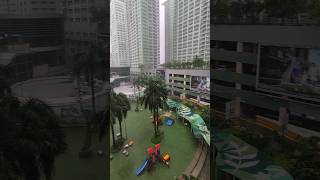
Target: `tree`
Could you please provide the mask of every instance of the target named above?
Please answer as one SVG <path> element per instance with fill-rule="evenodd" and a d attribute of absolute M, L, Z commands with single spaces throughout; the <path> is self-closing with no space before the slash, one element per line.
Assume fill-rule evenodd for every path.
<path fill-rule="evenodd" d="M 111 93 L 110 111 L 110 124 L 112 136 L 113 143 L 113 147 L 116 147 L 116 145 L 114 132 L 114 128 L 113 124 L 114 125 L 116 121 L 116 119 L 120 119 L 122 120 L 121 108 L 118 103 L 117 101 L 117 97 L 116 93 L 112 92 Z"/>
<path fill-rule="evenodd" d="M 213 6 L 212 13 L 213 13 L 213 17 L 218 18 L 224 22 L 225 20 L 226 22 L 230 12 L 229 0 L 216 0 Z"/>
<path fill-rule="evenodd" d="M 200 115 L 204 120 L 206 122 L 207 126 L 209 126 L 210 116 L 210 106 L 205 106 L 201 108 L 200 111 Z"/>
<path fill-rule="evenodd" d="M 93 128 L 98 126 L 98 122 L 96 117 L 98 113 L 96 109 L 95 88 L 95 79 L 99 77 L 105 79 L 106 74 L 105 69 L 105 54 L 101 47 L 96 45 L 90 45 L 88 52 L 77 53 L 74 57 L 74 66 L 73 71 L 77 82 L 78 90 L 78 96 L 80 108 L 84 117 L 86 120 L 87 131 L 86 132 L 85 142 L 82 148 L 82 152 L 90 153 L 92 132 Z M 81 101 L 81 97 L 82 91 L 81 93 L 80 77 L 82 74 L 86 77 L 86 79 L 90 85 L 91 93 L 91 99 L 92 105 L 91 111 L 84 109 Z"/>
<path fill-rule="evenodd" d="M 135 95 L 137 99 L 136 100 L 136 102 L 137 102 L 135 111 L 139 111 L 139 107 L 140 93 L 140 89 L 143 85 L 143 81 L 144 81 L 143 79 L 144 77 L 140 75 L 141 76 L 136 77 L 133 81 L 134 90 L 135 89 L 139 90 L 138 91 L 138 96 L 136 96 L 136 92 Z"/>
<path fill-rule="evenodd" d="M 37 99 L 31 99 L 24 103 L 19 102 L 19 100 L 11 96 L 7 96 L 0 99 L 0 112 L 1 116 L 0 120 L 1 126 L 0 137 L 2 138 L 0 142 L 0 164 L 6 168 L 4 169 L 0 168 L 0 174 L 6 179 L 15 179 L 21 177 L 27 180 L 39 180 L 42 173 L 47 180 L 50 180 L 53 172 L 55 159 L 56 156 L 62 153 L 66 150 L 65 136 L 59 124 L 59 118 L 49 106 L 42 101 Z M 17 127 L 16 123 L 20 123 L 21 125 Z"/>
<path fill-rule="evenodd" d="M 260 13 L 264 8 L 263 5 L 263 3 L 257 1 L 251 0 L 245 0 L 243 6 L 243 14 L 247 17 L 248 17 L 251 22 L 253 23 L 257 20 Z"/>
<path fill-rule="evenodd" d="M 167 98 L 165 84 L 163 80 L 157 77 L 151 77 L 153 78 L 149 78 L 146 84 L 146 88 L 144 91 L 144 96 L 142 97 L 141 104 L 144 104 L 145 108 L 147 108 L 153 113 L 154 125 L 154 131 L 156 137 L 158 134 L 158 126 L 159 112 L 159 108 L 162 108 L 164 103 L 165 102 Z"/>
<path fill-rule="evenodd" d="M 119 92 L 118 97 L 120 101 L 117 102 L 121 105 L 121 109 L 125 125 L 126 139 L 127 137 L 126 121 L 127 116 L 127 112 L 131 109 L 130 102 L 125 94 L 121 93 L 120 94 Z"/>
<path fill-rule="evenodd" d="M 172 62 L 170 61 L 165 63 L 165 67 L 169 69 L 172 68 Z"/>
<path fill-rule="evenodd" d="M 279 18 L 281 19 L 281 23 L 284 23 L 285 18 L 288 18 L 297 17 L 299 12 L 306 10 L 303 8 L 305 3 L 304 1 L 298 0 L 265 0 L 265 2 L 264 3 L 267 14 L 272 17 Z"/>
<path fill-rule="evenodd" d="M 234 1 L 230 3 L 230 16 L 234 19 L 238 21 L 240 20 L 243 14 L 243 3 L 238 1 Z"/>
<path fill-rule="evenodd" d="M 129 100 L 127 98 L 123 93 L 115 94 L 117 93 L 112 92 L 111 97 L 110 115 L 110 119 L 111 123 L 110 122 L 112 132 L 113 144 L 115 148 L 116 142 L 115 144 L 114 131 L 113 124 L 114 124 L 117 119 L 119 123 L 121 141 L 123 139 L 122 134 L 122 122 L 127 116 L 127 112 L 131 109 Z"/>
<path fill-rule="evenodd" d="M 320 1 L 318 0 L 312 0 L 309 6 L 310 6 L 309 9 L 311 10 L 310 13 L 313 17 L 315 17 L 320 18 Z"/>
<path fill-rule="evenodd" d="M 199 68 L 204 66 L 205 64 L 204 60 L 200 58 L 197 57 L 199 56 L 196 56 L 193 61 L 194 62 L 192 62 L 194 67 Z"/>

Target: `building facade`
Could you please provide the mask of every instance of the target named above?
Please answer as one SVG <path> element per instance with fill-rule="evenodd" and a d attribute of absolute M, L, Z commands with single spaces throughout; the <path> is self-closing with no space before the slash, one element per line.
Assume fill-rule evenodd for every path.
<path fill-rule="evenodd" d="M 174 25 L 174 7 L 175 1 L 173 0 L 168 0 L 163 3 L 165 14 L 165 62 L 168 62 L 173 59 L 173 49 L 174 45 L 172 44 L 174 43 L 172 37 L 173 39 L 173 35 L 174 29 L 173 31 Z"/>
<path fill-rule="evenodd" d="M 1 14 L 20 15 L 28 15 L 26 16 L 35 15 L 39 15 L 46 14 L 46 15 L 50 14 L 54 15 L 55 14 L 62 14 L 62 0 L 61 1 L 51 0 L 0 0 L 0 16 Z"/>
<path fill-rule="evenodd" d="M 27 1 L 9 0 L 7 1 L 0 1 L 0 64 L 7 67 L 12 73 L 10 78 L 12 82 L 22 81 L 28 79 L 61 74 L 65 72 L 63 24 L 62 2 L 50 0 L 37 0 Z"/>
<path fill-rule="evenodd" d="M 105 18 L 108 15 L 103 12 L 108 12 L 109 4 L 106 0 L 94 0 L 96 1 L 88 0 L 65 0 L 65 20 L 64 24 L 65 28 L 65 35 L 66 57 L 68 68 L 72 68 L 75 54 L 80 53 L 87 52 L 89 46 L 93 44 L 93 43 L 97 43 L 100 33 L 101 35 L 98 22 L 99 20 L 95 19 L 95 15 L 102 14 Z"/>
<path fill-rule="evenodd" d="M 142 69 L 156 69 L 156 65 L 160 63 L 159 25 L 159 0 L 126 0 L 127 6 L 127 13 L 129 34 L 130 68 L 130 74 L 140 74 Z"/>
<path fill-rule="evenodd" d="M 211 63 L 212 79 L 213 83 L 212 87 L 213 106 L 216 111 L 227 113 L 227 105 L 232 103 L 234 108 L 233 117 L 248 117 L 255 118 L 260 116 L 279 122 L 284 113 L 290 114 L 289 124 L 308 129 L 319 131 L 320 107 L 319 99 L 320 91 L 319 87 L 320 73 L 320 38 L 316 35 L 320 30 L 320 26 L 305 26 L 289 24 L 275 25 L 271 26 L 258 24 L 234 24 L 222 23 L 216 22 L 211 28 Z"/>
<path fill-rule="evenodd" d="M 200 100 L 206 102 L 210 102 L 210 71 L 208 70 L 185 69 L 184 69 L 165 69 L 165 81 L 169 90 L 171 94 L 171 95 L 180 96 L 188 98 L 192 98 L 196 100 Z"/>
<path fill-rule="evenodd" d="M 110 45 L 111 43 L 110 52 L 111 56 L 110 67 L 128 67 L 130 66 L 129 55 L 128 34 L 127 17 L 126 8 L 126 4 L 124 1 L 118 0 L 112 0 L 110 4 L 110 17 L 111 21 L 110 26 Z"/>
<path fill-rule="evenodd" d="M 176 60 L 182 62 L 188 62 L 192 61 L 197 56 L 205 61 L 209 61 L 210 51 L 210 0 L 191 0 L 187 1 L 183 0 L 169 0 L 164 4 L 165 8 L 166 42 L 166 62 L 169 60 Z"/>

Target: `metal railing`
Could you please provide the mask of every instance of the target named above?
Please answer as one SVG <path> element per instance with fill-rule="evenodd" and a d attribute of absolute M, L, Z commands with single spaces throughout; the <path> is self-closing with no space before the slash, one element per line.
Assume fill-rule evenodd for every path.
<path fill-rule="evenodd" d="M 258 17 L 245 18 L 241 17 L 214 17 L 216 16 L 212 17 L 212 23 L 218 25 L 271 25 L 292 26 L 320 26 L 320 17 L 315 17 L 305 16 L 293 18 L 278 18 L 270 17 L 266 16 L 258 18 Z"/>

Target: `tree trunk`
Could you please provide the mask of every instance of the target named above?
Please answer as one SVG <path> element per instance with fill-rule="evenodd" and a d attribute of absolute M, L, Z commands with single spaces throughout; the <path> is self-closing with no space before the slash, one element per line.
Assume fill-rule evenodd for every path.
<path fill-rule="evenodd" d="M 88 121 L 87 126 L 85 141 L 85 144 L 83 148 L 85 150 L 87 150 L 91 148 L 92 142 L 91 140 L 92 134 L 91 126 L 90 123 L 91 125 L 90 121 Z"/>
<path fill-rule="evenodd" d="M 81 113 L 82 111 L 83 116 L 86 116 L 84 114 L 84 110 L 82 102 L 81 93 L 80 76 L 79 78 L 79 75 L 76 79 L 78 90 L 78 100 L 80 108 Z"/>
<path fill-rule="evenodd" d="M 138 89 L 138 93 L 137 106 L 138 111 L 139 109 L 139 105 L 140 95 L 139 86 L 137 87 Z"/>
<path fill-rule="evenodd" d="M 159 107 L 157 104 L 156 109 L 156 113 L 157 127 L 156 125 L 157 129 L 157 132 L 159 132 L 159 123 L 158 125 L 159 117 Z"/>
<path fill-rule="evenodd" d="M 156 119 L 156 111 L 154 107 L 153 112 L 154 126 L 155 137 L 156 135 L 157 137 L 157 125 L 156 122 L 157 124 Z"/>
<path fill-rule="evenodd" d="M 121 141 L 123 139 L 122 132 L 122 122 L 119 121 L 120 135 Z"/>
<path fill-rule="evenodd" d="M 136 109 L 135 110 L 136 112 L 139 111 L 139 104 L 138 97 L 136 95 L 136 86 L 134 86 L 134 95 L 137 97 L 136 100 L 137 105 L 136 103 Z"/>
<path fill-rule="evenodd" d="M 95 100 L 95 88 L 94 84 L 95 86 L 94 81 L 94 66 L 92 62 L 91 65 L 90 76 L 91 90 L 92 106 L 92 112 L 93 114 L 92 119 L 92 123 L 93 121 L 95 127 L 96 124 L 96 119 L 95 114 L 96 116 Z"/>
<path fill-rule="evenodd" d="M 91 134 L 90 127 L 89 127 L 91 123 L 90 124 L 90 120 L 86 113 L 85 113 L 82 102 L 81 93 L 80 77 L 78 75 L 76 82 L 77 80 L 78 92 L 78 98 L 80 109 L 80 110 L 82 113 L 82 114 L 86 121 L 87 130 L 85 139 L 84 144 L 82 149 L 89 149 L 91 146 Z"/>
<path fill-rule="evenodd" d="M 114 128 L 113 124 L 111 124 L 112 140 L 113 142 L 113 147 L 115 147 L 115 141 Z"/>
<path fill-rule="evenodd" d="M 126 123 L 126 119 L 124 119 L 125 131 L 125 136 L 127 140 L 127 132 Z"/>

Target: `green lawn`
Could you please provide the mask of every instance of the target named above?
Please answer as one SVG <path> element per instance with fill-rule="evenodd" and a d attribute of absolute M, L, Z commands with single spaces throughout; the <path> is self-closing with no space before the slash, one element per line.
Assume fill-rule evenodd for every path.
<path fill-rule="evenodd" d="M 55 165 L 55 173 L 52 180 L 73 180 L 71 179 L 80 180 L 106 180 L 105 175 L 106 171 L 105 170 L 105 156 L 100 157 L 96 153 L 98 149 L 106 149 L 105 141 L 99 142 L 97 135 L 93 135 L 92 140 L 92 146 L 95 153 L 93 157 L 89 158 L 83 158 L 79 159 L 78 153 L 81 149 L 84 139 L 85 132 L 85 128 L 65 128 L 64 131 L 65 131 L 66 139 L 68 146 L 67 152 L 57 157 Z"/>
<path fill-rule="evenodd" d="M 129 112 L 126 122 L 128 139 L 135 141 L 133 147 L 129 147 L 129 156 L 127 157 L 120 153 L 120 152 L 113 154 L 114 158 L 110 163 L 111 180 L 117 180 L 128 179 L 132 180 L 136 179 L 145 180 L 153 179 L 154 180 L 173 179 L 173 177 L 181 175 L 190 163 L 196 150 L 197 146 L 196 142 L 190 130 L 184 126 L 182 122 L 177 122 L 171 127 L 164 125 L 160 126 L 160 130 L 164 132 L 164 137 L 161 143 L 161 153 L 168 152 L 171 157 L 170 166 L 169 168 L 158 162 L 156 163 L 155 168 L 151 171 L 146 171 L 139 177 L 136 176 L 136 171 L 147 157 L 147 147 L 155 147 L 151 142 L 151 138 L 154 134 L 153 125 L 150 118 L 151 114 L 149 111 L 145 110 L 138 112 L 134 112 L 135 106 L 136 105 L 132 104 L 132 111 Z M 119 127 L 117 123 L 115 126 L 115 133 L 119 132 Z M 125 127 L 123 123 L 123 132 L 125 137 Z"/>

